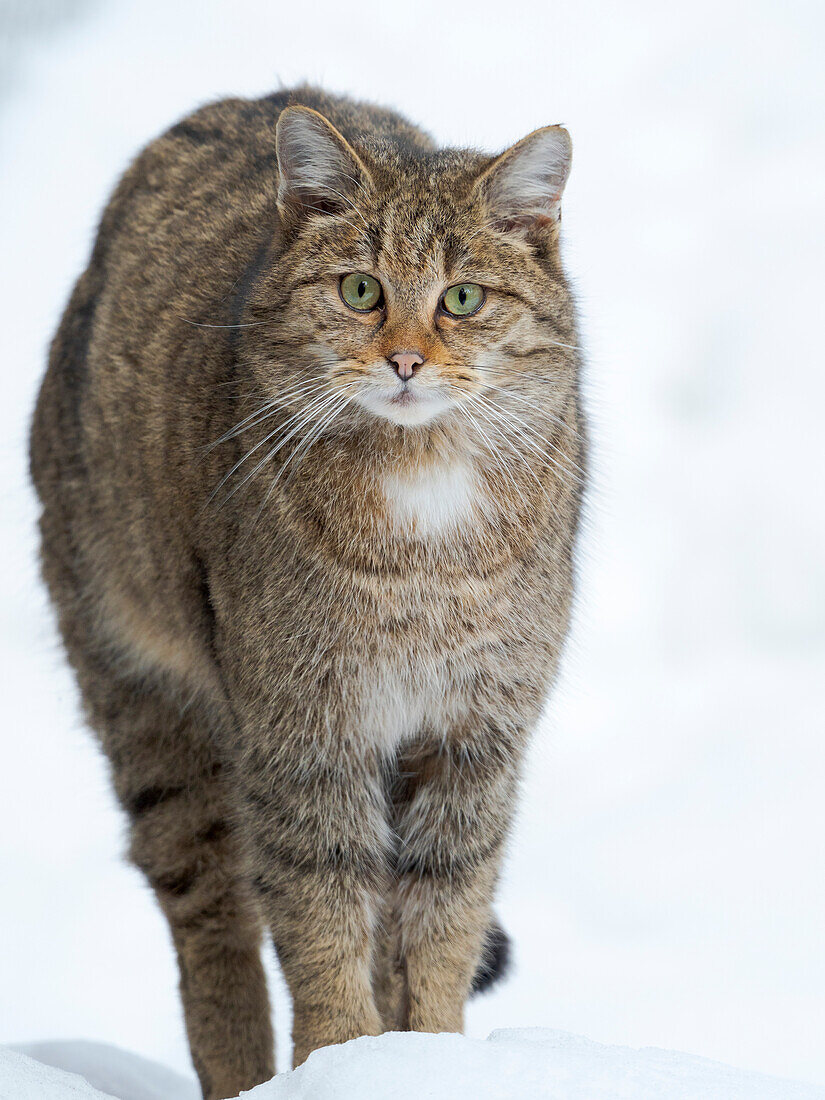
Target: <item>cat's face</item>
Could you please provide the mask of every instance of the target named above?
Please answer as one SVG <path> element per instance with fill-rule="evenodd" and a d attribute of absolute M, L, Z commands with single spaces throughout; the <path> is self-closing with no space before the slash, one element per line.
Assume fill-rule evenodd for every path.
<path fill-rule="evenodd" d="M 283 284 L 277 336 L 284 357 L 299 372 L 272 380 L 318 406 L 318 414 L 349 406 L 403 427 L 418 427 L 453 414 L 474 417 L 483 403 L 525 381 L 544 363 L 559 365 L 572 317 L 569 295 L 555 257 L 559 201 L 569 165 L 569 138 L 559 127 L 537 132 L 495 161 L 472 153 L 435 153 L 403 163 L 379 152 L 367 165 L 320 115 L 297 107 L 282 114 L 278 132 L 282 214 L 294 237 L 277 276 Z M 327 388 L 301 387 L 301 377 L 314 371 Z"/>

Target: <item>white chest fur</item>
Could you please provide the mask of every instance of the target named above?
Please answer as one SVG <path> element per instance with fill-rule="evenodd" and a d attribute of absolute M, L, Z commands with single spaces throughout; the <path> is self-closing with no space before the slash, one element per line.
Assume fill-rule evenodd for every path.
<path fill-rule="evenodd" d="M 446 465 L 439 465 L 385 474 L 383 481 L 383 490 L 390 518 L 397 525 L 420 537 L 439 536 L 466 524 L 475 522 L 479 516 L 481 503 L 478 480 L 472 467 L 463 462 Z"/>

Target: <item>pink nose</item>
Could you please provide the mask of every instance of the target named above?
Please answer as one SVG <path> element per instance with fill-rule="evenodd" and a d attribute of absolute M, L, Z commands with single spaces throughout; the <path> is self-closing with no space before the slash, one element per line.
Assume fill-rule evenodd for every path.
<path fill-rule="evenodd" d="M 423 357 L 417 353 L 405 351 L 393 354 L 389 358 L 399 378 L 405 381 L 412 377 L 416 369 L 424 363 Z"/>

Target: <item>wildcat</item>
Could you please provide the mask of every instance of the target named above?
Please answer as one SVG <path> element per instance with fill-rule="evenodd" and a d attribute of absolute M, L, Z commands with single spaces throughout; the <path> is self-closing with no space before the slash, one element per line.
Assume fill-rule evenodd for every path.
<path fill-rule="evenodd" d="M 232 1097 L 274 1073 L 273 1039 L 259 945 L 264 929 L 272 938 L 294 1003 L 294 1064 L 319 1046 L 389 1029 L 461 1031 L 466 997 L 495 976 L 506 945 L 491 910 L 527 742 L 554 679 L 569 619 L 585 454 L 574 305 L 559 257 L 560 203 L 570 164 L 570 139 L 561 127 L 539 129 L 499 156 L 436 147 L 429 137 L 392 112 L 305 87 L 252 101 L 230 99 L 198 110 L 147 147 L 125 173 L 103 215 L 88 269 L 80 276 L 53 342 L 32 428 L 31 470 L 41 503 L 42 566 L 86 712 L 110 763 L 115 790 L 130 819 L 130 857 L 145 874 L 171 927 L 191 1054 L 206 1098 Z"/>

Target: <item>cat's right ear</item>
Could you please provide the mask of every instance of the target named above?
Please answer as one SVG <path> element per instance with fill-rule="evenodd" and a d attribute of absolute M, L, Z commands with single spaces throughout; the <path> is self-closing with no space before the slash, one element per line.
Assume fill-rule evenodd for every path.
<path fill-rule="evenodd" d="M 279 176 L 277 204 L 282 215 L 289 222 L 313 213 L 340 212 L 356 204 L 358 192 L 369 182 L 369 171 L 347 141 L 325 117 L 311 108 L 297 106 L 284 109 L 277 122 L 276 142 Z"/>

